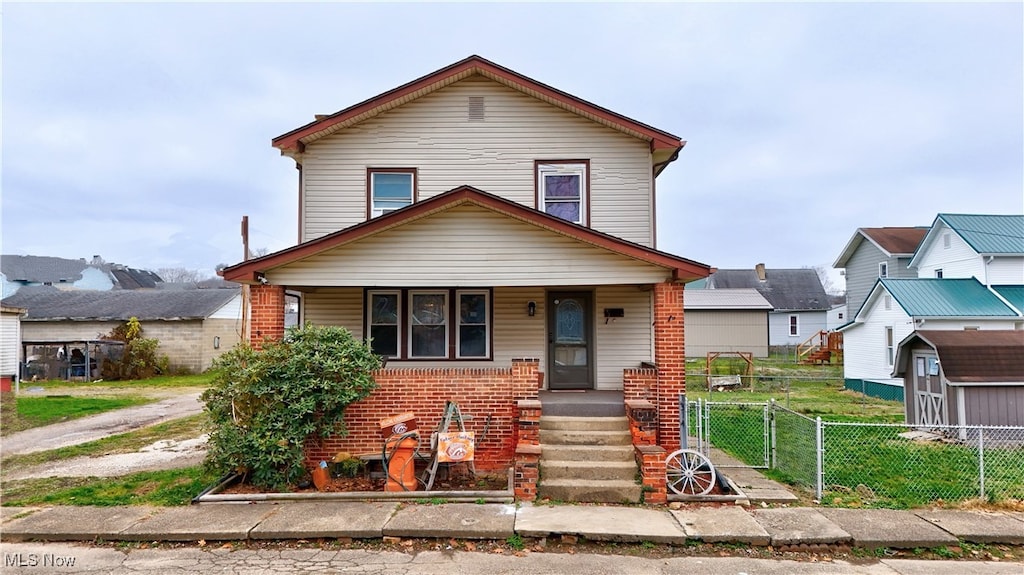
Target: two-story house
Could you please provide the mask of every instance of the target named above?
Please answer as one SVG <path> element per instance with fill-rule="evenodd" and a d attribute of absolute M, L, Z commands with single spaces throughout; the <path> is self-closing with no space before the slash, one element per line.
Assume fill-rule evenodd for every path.
<path fill-rule="evenodd" d="M 907 263 L 906 271 L 911 277 L 871 277 L 872 287 L 848 324 L 840 328 L 844 335 L 844 378 L 846 388 L 889 399 L 904 399 L 903 378 L 893 375 L 895 355 L 901 342 L 919 330 L 1005 330 L 1024 330 L 1024 216 L 939 214 L 931 227 L 927 229 L 910 258 L 899 257 Z M 856 286 L 873 273 L 870 265 L 849 265 L 859 259 L 871 262 L 872 254 L 859 258 L 856 252 L 869 252 L 863 241 L 852 256 L 847 256 L 848 248 L 836 263 L 847 262 L 847 281 Z M 890 272 L 904 273 L 900 267 L 889 267 Z"/>
<path fill-rule="evenodd" d="M 916 271 L 909 269 L 908 265 L 918 245 L 928 231 L 928 227 L 881 227 L 879 228 L 858 228 L 834 263 L 833 268 L 844 270 L 846 289 L 846 301 L 848 313 L 856 313 L 861 307 L 878 278 L 918 278 Z"/>
<path fill-rule="evenodd" d="M 378 419 L 408 410 L 435 422 L 447 398 L 473 414 L 479 435 L 477 465 L 504 465 L 512 458 L 517 400 L 537 399 L 539 390 L 625 392 L 625 398 L 645 396 L 656 403 L 663 446 L 679 445 L 678 394 L 684 390 L 683 283 L 709 274 L 708 266 L 655 248 L 655 178 L 675 160 L 685 143 L 676 136 L 611 111 L 476 56 L 471 57 L 274 138 L 273 145 L 298 165 L 299 245 L 224 269 L 223 278 L 252 285 L 251 335 L 256 345 L 263 337 L 280 338 L 284 329 L 281 308 L 285 292 L 300 294 L 303 321 L 344 326 L 389 360 L 375 376 L 380 388 L 345 417 L 350 436 L 327 446 L 357 452 L 380 450 Z"/>

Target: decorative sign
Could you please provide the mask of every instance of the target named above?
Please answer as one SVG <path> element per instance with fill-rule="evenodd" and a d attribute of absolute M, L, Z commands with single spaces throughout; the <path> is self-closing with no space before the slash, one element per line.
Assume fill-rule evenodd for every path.
<path fill-rule="evenodd" d="M 388 438 L 394 435 L 400 435 L 410 431 L 414 431 L 418 429 L 418 425 L 414 413 L 408 412 L 384 419 L 379 422 L 381 433 L 384 438 Z"/>
<path fill-rule="evenodd" d="M 438 462 L 443 463 L 455 463 L 472 461 L 474 456 L 475 446 L 474 432 L 443 432 L 438 434 Z"/>

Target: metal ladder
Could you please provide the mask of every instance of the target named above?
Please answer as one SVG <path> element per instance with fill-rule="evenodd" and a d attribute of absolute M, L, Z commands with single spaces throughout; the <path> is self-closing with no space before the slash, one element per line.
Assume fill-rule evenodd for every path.
<path fill-rule="evenodd" d="M 420 480 L 425 486 L 425 491 L 430 491 L 434 483 L 439 465 L 438 447 L 439 441 L 437 434 L 447 432 L 454 421 L 457 425 L 459 432 L 467 432 L 464 419 L 458 406 L 455 402 L 447 400 L 445 406 L 444 414 L 436 429 L 430 436 L 431 458 L 429 464 L 422 474 Z M 471 474 L 475 477 L 475 467 L 472 460 L 467 462 Z"/>

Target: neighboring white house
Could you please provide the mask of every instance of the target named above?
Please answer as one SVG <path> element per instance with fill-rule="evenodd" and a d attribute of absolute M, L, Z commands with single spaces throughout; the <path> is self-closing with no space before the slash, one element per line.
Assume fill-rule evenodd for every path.
<path fill-rule="evenodd" d="M 847 304 L 838 304 L 831 307 L 828 312 L 827 315 L 826 329 L 830 331 L 834 330 L 850 321 Z"/>
<path fill-rule="evenodd" d="M 26 313 L 26 309 L 4 305 L 0 305 L 0 391 L 11 391 L 13 382 L 17 381 L 19 371 L 21 340 L 20 319 Z"/>
<path fill-rule="evenodd" d="M 973 278 L 953 279 L 879 279 L 852 323 L 839 329 L 844 335 L 844 374 L 847 388 L 887 399 L 899 400 L 903 397 L 902 378 L 892 376 L 896 349 L 901 341 L 916 330 L 992 329 L 999 330 L 1015 329 L 1023 319 L 1020 310 L 1006 303 L 1007 296 L 1013 296 L 1008 290 L 989 289 Z"/>
<path fill-rule="evenodd" d="M 938 214 L 934 222 L 909 263 L 909 268 L 916 271 L 919 278 L 976 278 L 985 285 L 1024 285 L 1024 215 Z"/>
<path fill-rule="evenodd" d="M 835 267 L 846 266 L 848 287 L 873 282 L 863 304 L 852 312 L 854 322 L 840 328 L 844 335 L 844 376 L 847 388 L 890 399 L 903 400 L 902 379 L 892 375 L 892 360 L 895 347 L 914 330 L 985 329 L 1024 329 L 1024 232 L 1024 215 L 939 214 L 930 228 L 861 228 L 847 245 Z M 912 255 L 907 258 L 906 249 L 916 242 L 917 247 Z"/>

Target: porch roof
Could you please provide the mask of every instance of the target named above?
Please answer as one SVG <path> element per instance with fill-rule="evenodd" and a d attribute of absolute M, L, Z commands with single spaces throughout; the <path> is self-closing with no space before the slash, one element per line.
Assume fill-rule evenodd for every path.
<path fill-rule="evenodd" d="M 679 281 L 687 281 L 707 276 L 710 272 L 710 266 L 635 243 L 582 226 L 468 186 L 463 186 L 444 193 L 325 236 L 270 254 L 225 268 L 219 272 L 225 279 L 252 284 L 258 283 L 268 272 L 317 256 L 326 252 L 462 206 L 473 206 L 586 245 L 602 249 L 619 256 L 665 269 L 667 276 Z"/>

